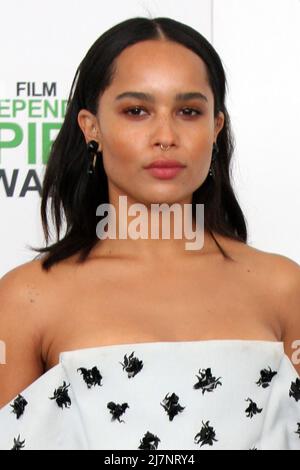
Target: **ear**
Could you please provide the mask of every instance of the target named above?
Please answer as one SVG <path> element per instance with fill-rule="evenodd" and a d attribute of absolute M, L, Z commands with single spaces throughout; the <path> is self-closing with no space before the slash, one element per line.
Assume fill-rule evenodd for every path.
<path fill-rule="evenodd" d="M 94 140 L 98 141 L 100 146 L 100 132 L 96 117 L 96 116 L 89 111 L 85 109 L 81 109 L 78 114 L 77 120 L 78 124 L 82 131 L 85 137 L 86 142 L 89 142 L 90 140 Z"/>
<path fill-rule="evenodd" d="M 216 118 L 215 119 L 215 132 L 214 141 L 216 141 L 219 133 L 222 129 L 224 125 L 225 121 L 225 117 L 223 112 L 221 111 L 220 110 Z"/>

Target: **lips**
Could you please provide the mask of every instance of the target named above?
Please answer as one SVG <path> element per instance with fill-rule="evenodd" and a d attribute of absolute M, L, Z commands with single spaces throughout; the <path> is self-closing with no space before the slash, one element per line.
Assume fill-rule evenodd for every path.
<path fill-rule="evenodd" d="M 145 167 L 146 169 L 153 168 L 181 168 L 185 166 L 183 164 L 176 160 L 157 160 Z"/>

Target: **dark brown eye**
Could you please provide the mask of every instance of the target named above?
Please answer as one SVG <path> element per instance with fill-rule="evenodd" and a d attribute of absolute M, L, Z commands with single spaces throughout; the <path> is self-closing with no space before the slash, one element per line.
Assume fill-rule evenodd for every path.
<path fill-rule="evenodd" d="M 143 108 L 136 106 L 135 107 L 129 108 L 124 111 L 124 113 L 132 116 L 140 116 L 139 111 L 143 110 Z M 132 114 L 131 114 L 134 110 L 135 112 Z"/>
<path fill-rule="evenodd" d="M 142 111 L 146 111 L 145 108 L 144 108 L 137 106 L 133 106 L 135 107 L 127 108 L 128 109 L 124 110 L 124 114 L 138 117 L 143 116 L 139 113 Z M 198 110 L 193 108 L 185 107 L 187 108 L 183 108 L 180 110 L 185 112 L 184 113 L 183 115 L 189 117 L 194 117 L 202 114 L 203 113 Z"/>
<path fill-rule="evenodd" d="M 196 115 L 201 115 L 202 113 L 200 111 L 193 108 L 190 108 L 186 107 L 188 108 L 183 108 L 183 111 L 187 111 L 196 113 Z M 194 113 L 194 115 L 187 113 L 189 114 L 184 113 L 184 115 L 194 117 L 195 115 Z"/>

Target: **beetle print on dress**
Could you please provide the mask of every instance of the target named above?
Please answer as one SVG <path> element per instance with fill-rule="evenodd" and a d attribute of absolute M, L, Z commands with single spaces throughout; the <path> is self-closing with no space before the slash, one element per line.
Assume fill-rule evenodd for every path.
<path fill-rule="evenodd" d="M 22 441 L 20 441 L 20 436 L 19 434 L 16 440 L 14 437 L 14 444 L 12 449 L 10 450 L 20 450 L 25 447 L 25 439 Z"/>
<path fill-rule="evenodd" d="M 123 403 L 122 405 L 118 404 L 115 404 L 114 402 L 110 402 L 107 404 L 107 408 L 109 408 L 112 415 L 112 421 L 116 420 L 116 419 L 120 422 L 126 423 L 125 422 L 124 420 L 120 420 L 120 416 L 124 413 L 129 406 L 127 403 Z"/>
<path fill-rule="evenodd" d="M 77 373 L 78 371 L 82 374 L 84 382 L 86 383 L 89 390 L 92 386 L 96 386 L 97 385 L 102 386 L 101 381 L 102 377 L 97 367 L 95 366 L 91 369 L 87 369 L 82 367 L 77 369 Z"/>
<path fill-rule="evenodd" d="M 123 367 L 123 371 L 125 369 L 128 374 L 128 378 L 131 378 L 135 376 L 143 367 L 143 361 L 139 360 L 138 358 L 134 357 L 134 353 L 133 351 L 127 359 L 127 354 L 124 355 L 124 364 L 120 362 L 120 363 Z"/>
<path fill-rule="evenodd" d="M 179 401 L 179 397 L 174 393 L 169 397 L 169 393 L 168 392 L 161 404 L 166 411 L 169 416 L 169 420 L 172 421 L 175 415 L 176 415 L 180 412 L 181 412 L 186 408 L 181 406 L 178 402 Z"/>
<path fill-rule="evenodd" d="M 269 369 L 264 369 L 260 371 L 261 378 L 255 383 L 259 386 L 262 386 L 262 388 L 266 388 L 270 386 L 270 383 L 274 376 L 278 374 L 277 373 L 276 371 L 272 371 L 270 367 L 267 368 Z"/>
<path fill-rule="evenodd" d="M 203 396 L 205 392 L 211 392 L 216 389 L 217 385 L 222 385 L 222 382 L 220 382 L 220 376 L 217 380 L 216 377 L 213 377 L 211 372 L 211 368 L 206 368 L 208 369 L 199 369 L 200 378 L 197 374 L 196 377 L 198 378 L 198 382 L 192 387 L 195 389 L 202 389 Z"/>
<path fill-rule="evenodd" d="M 289 392 L 289 396 L 294 398 L 297 402 L 300 400 L 300 379 L 298 378 L 296 378 L 295 382 L 292 382 L 291 385 Z"/>
<path fill-rule="evenodd" d="M 156 343 L 143 346 L 125 345 L 62 353 L 59 365 L 47 372 L 27 390 L 21 391 L 0 413 L 0 448 L 16 450 L 39 449 L 139 449 L 151 451 L 169 449 L 185 449 L 208 450 L 232 448 L 250 450 L 285 449 L 300 449 L 300 380 L 286 357 L 278 354 L 279 344 L 271 342 L 265 345 L 259 342 L 253 342 L 253 357 L 247 342 L 217 343 L 208 341 L 199 343 L 199 350 L 196 342 L 162 344 Z M 264 346 L 271 354 L 262 355 Z M 284 434 L 277 431 L 284 428 Z"/>
<path fill-rule="evenodd" d="M 264 408 L 258 408 L 256 403 L 254 402 L 249 398 L 244 401 L 250 401 L 250 405 L 248 407 L 245 411 L 245 413 L 248 415 L 246 416 L 251 418 L 255 415 L 253 414 L 261 413 L 263 409 Z"/>
<path fill-rule="evenodd" d="M 57 405 L 61 408 L 63 409 L 63 405 L 67 408 L 71 406 L 71 400 L 68 394 L 68 390 L 67 390 L 70 385 L 70 383 L 67 387 L 65 380 L 62 386 L 61 386 L 57 389 L 55 389 L 53 397 L 49 397 L 49 399 L 54 400 L 56 400 Z"/>
<path fill-rule="evenodd" d="M 147 450 L 156 450 L 160 441 L 160 439 L 156 436 L 148 431 L 140 442 L 138 449 Z"/>
<path fill-rule="evenodd" d="M 13 408 L 12 413 L 14 413 L 16 414 L 16 418 L 19 419 L 22 414 L 24 413 L 25 407 L 28 403 L 24 397 L 23 396 L 19 394 L 12 404 L 10 406 Z"/>
<path fill-rule="evenodd" d="M 215 439 L 216 434 L 214 428 L 211 426 L 209 426 L 210 421 L 207 421 L 205 424 L 202 420 L 202 425 L 203 425 L 200 432 L 196 434 L 195 438 L 194 436 L 194 441 L 197 445 L 201 442 L 200 448 L 204 445 L 208 445 L 212 446 L 213 445 L 213 441 L 217 441 L 216 437 Z"/>

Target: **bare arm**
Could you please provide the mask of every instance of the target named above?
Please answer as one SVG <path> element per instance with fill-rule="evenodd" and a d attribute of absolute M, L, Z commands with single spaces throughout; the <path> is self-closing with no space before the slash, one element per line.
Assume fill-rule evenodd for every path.
<path fill-rule="evenodd" d="M 43 374 L 44 369 L 41 352 L 42 322 L 35 298 L 38 294 L 35 288 L 36 282 L 32 282 L 32 277 L 34 269 L 32 263 L 27 263 L 12 270 L 0 279 L 0 337 L 2 353 L 5 353 L 5 357 L 0 357 L 0 408 L 8 403 L 19 393 Z"/>
<path fill-rule="evenodd" d="M 279 268 L 280 274 L 280 279 L 277 290 L 278 292 L 278 306 L 280 311 L 282 326 L 283 324 L 283 339 L 285 351 L 300 376 L 300 266 L 294 261 L 282 256 L 283 257 L 278 257 L 278 263 L 276 270 Z"/>

